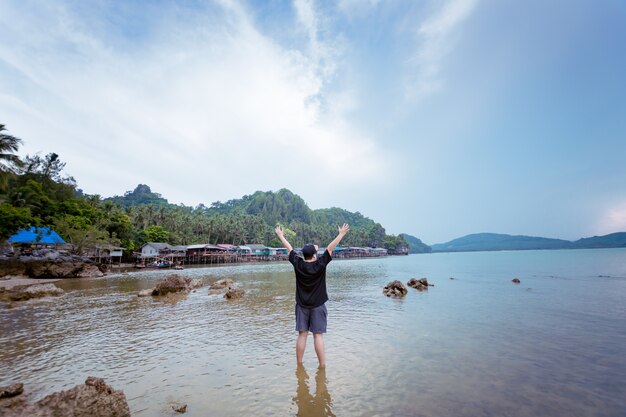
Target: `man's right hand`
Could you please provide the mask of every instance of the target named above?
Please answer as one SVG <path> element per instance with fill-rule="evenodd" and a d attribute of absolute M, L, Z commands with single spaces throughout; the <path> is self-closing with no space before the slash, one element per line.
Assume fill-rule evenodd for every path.
<path fill-rule="evenodd" d="M 340 235 L 344 236 L 349 232 L 350 228 L 348 224 L 346 223 L 344 223 L 343 226 L 339 227 L 338 225 L 338 231 Z"/>

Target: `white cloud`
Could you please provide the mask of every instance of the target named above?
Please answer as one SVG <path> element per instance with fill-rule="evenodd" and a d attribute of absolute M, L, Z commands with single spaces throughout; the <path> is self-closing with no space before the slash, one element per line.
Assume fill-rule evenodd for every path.
<path fill-rule="evenodd" d="M 604 235 L 612 233 L 626 231 L 626 200 L 608 209 L 602 214 L 597 224 L 596 233 L 600 235 Z"/>
<path fill-rule="evenodd" d="M 284 49 L 257 30 L 243 7 L 236 2 L 223 1 L 219 18 L 207 18 L 205 27 L 188 27 L 188 22 L 168 21 L 160 25 L 168 30 L 141 42 L 126 42 L 124 48 L 89 28 L 91 16 L 84 17 L 61 6 L 50 7 L 30 16 L 26 9 L 5 4 L 0 11 L 21 23 L 4 29 L 0 36 L 0 74 L 12 67 L 19 83 L 11 86 L 0 81 L 0 111 L 11 133 L 26 140 L 25 152 L 58 152 L 85 192 L 108 195 L 121 193 L 140 182 L 147 183 L 173 201 L 192 204 L 238 197 L 253 190 L 286 187 L 318 201 L 331 188 L 361 187 L 378 182 L 387 165 L 385 154 L 365 132 L 347 122 L 335 106 L 320 106 L 325 84 L 332 75 L 334 49 L 318 39 L 319 20 L 311 3 L 297 0 L 298 17 L 308 31 L 309 45 L 299 49 Z M 349 104 L 348 92 L 332 92 Z"/>
<path fill-rule="evenodd" d="M 339 0 L 338 5 L 338 9 L 348 16 L 348 17 L 361 14 L 369 11 L 375 8 L 382 0 Z"/>
<path fill-rule="evenodd" d="M 326 40 L 324 34 L 326 31 L 326 26 L 324 16 L 319 13 L 316 9 L 314 0 L 293 0 L 297 18 L 301 26 L 307 35 L 308 43 L 305 53 L 308 64 L 319 76 L 321 84 L 320 94 L 322 93 L 324 84 L 331 80 L 336 71 L 341 52 L 343 40 L 339 34 L 335 33 L 331 37 L 332 41 Z"/>
<path fill-rule="evenodd" d="M 453 35 L 457 29 L 471 14 L 479 0 L 449 0 L 434 14 L 425 20 L 419 27 L 417 31 L 418 46 L 414 54 L 410 59 L 411 75 L 409 76 L 406 93 L 409 98 L 422 97 L 439 91 L 444 87 L 444 82 L 441 77 L 441 68 L 443 60 L 450 52 L 453 47 L 454 41 Z"/>

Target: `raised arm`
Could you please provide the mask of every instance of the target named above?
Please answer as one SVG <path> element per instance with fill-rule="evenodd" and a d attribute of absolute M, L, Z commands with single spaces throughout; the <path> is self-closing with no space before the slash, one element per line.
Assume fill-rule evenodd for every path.
<path fill-rule="evenodd" d="M 332 253 L 337 245 L 339 244 L 343 237 L 347 234 L 350 229 L 348 224 L 344 223 L 342 227 L 338 227 L 338 232 L 339 232 L 337 236 L 332 242 L 328 244 L 327 249 L 327 250 L 332 256 Z"/>
<path fill-rule="evenodd" d="M 275 230 L 275 232 L 277 236 L 285 248 L 287 248 L 288 252 L 290 253 L 293 249 L 291 245 L 286 239 L 284 235 L 284 232 L 281 226 L 277 226 Z"/>

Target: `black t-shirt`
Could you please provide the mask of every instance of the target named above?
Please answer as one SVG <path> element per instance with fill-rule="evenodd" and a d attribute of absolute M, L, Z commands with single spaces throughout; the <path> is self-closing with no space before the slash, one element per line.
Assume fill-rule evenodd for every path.
<path fill-rule="evenodd" d="M 326 284 L 326 266 L 333 259 L 327 249 L 323 255 L 319 256 L 315 262 L 307 262 L 294 251 L 292 250 L 289 255 L 289 260 L 293 265 L 296 277 L 296 303 L 302 307 L 309 308 L 317 307 L 325 303 L 328 299 Z"/>

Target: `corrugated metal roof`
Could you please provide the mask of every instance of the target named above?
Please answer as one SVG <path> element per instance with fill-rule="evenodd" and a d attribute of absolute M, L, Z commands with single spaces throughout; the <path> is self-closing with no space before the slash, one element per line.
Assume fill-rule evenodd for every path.
<path fill-rule="evenodd" d="M 263 250 L 268 249 L 268 247 L 264 245 L 260 244 L 247 244 L 246 246 L 252 250 Z"/>
<path fill-rule="evenodd" d="M 192 245 L 188 245 L 187 248 L 188 250 L 201 249 L 205 248 L 208 245 L 206 244 L 196 244 Z"/>
<path fill-rule="evenodd" d="M 224 250 L 224 248 L 219 245 L 207 244 L 194 244 L 196 245 L 191 245 L 187 246 L 188 251 L 189 250 L 204 249 L 211 249 Z"/>
<path fill-rule="evenodd" d="M 169 244 L 160 242 L 148 242 L 142 246 L 142 248 L 148 245 L 152 246 L 153 247 L 158 250 L 169 249 L 172 247 Z"/>

